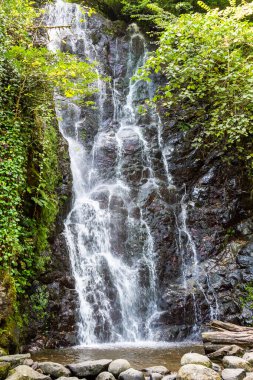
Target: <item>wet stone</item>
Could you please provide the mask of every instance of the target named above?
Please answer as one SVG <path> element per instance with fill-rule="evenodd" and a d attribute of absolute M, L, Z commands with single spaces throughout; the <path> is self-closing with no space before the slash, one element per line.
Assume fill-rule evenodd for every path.
<path fill-rule="evenodd" d="M 103 359 L 101 360 L 87 361 L 79 363 L 75 363 L 67 365 L 67 366 L 70 370 L 75 376 L 83 378 L 84 377 L 96 376 L 100 373 L 108 369 L 109 365 L 112 361 L 112 360 Z"/>
<path fill-rule="evenodd" d="M 213 367 L 212 366 L 212 364 L 210 360 L 207 356 L 196 353 L 188 353 L 184 355 L 183 356 L 181 359 L 181 364 L 182 366 L 188 364 L 197 364 L 205 366 L 209 368 Z"/>
<path fill-rule="evenodd" d="M 58 378 L 62 376 L 69 376 L 71 372 L 69 372 L 71 371 L 59 363 L 51 362 L 39 362 L 38 364 L 38 368 L 41 369 L 44 374 L 49 375 L 54 378 Z"/>
<path fill-rule="evenodd" d="M 108 372 L 101 372 L 96 378 L 96 380 L 115 380 L 115 378 L 112 373 Z"/>
<path fill-rule="evenodd" d="M 14 369 L 12 374 L 8 377 L 6 378 L 9 380 L 51 380 L 50 377 L 40 373 L 34 370 L 30 367 L 25 365 L 20 365 Z"/>

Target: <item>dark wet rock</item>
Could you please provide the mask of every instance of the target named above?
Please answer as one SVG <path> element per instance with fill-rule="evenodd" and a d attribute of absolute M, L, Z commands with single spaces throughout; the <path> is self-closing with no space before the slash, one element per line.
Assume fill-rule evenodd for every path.
<path fill-rule="evenodd" d="M 38 364 L 38 368 L 42 370 L 43 373 L 52 377 L 53 378 L 58 378 L 62 376 L 66 376 L 65 377 L 70 375 L 70 370 L 68 369 L 64 366 L 58 363 L 52 362 L 39 362 Z"/>
<path fill-rule="evenodd" d="M 109 365 L 112 361 L 112 360 L 103 359 L 101 360 L 87 361 L 79 363 L 73 363 L 66 366 L 70 369 L 71 373 L 81 378 L 86 377 L 96 376 L 100 373 L 105 371 L 108 369 Z"/>

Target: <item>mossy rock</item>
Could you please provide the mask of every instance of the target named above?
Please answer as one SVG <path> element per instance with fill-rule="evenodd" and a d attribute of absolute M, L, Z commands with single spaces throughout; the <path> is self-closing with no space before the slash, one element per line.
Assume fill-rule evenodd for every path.
<path fill-rule="evenodd" d="M 8 350 L 4 349 L 5 348 L 0 347 L 0 357 L 3 356 L 8 355 Z"/>
<path fill-rule="evenodd" d="M 11 366 L 11 364 L 9 363 L 4 362 L 0 362 L 0 380 L 4 380 L 8 375 L 9 370 Z"/>

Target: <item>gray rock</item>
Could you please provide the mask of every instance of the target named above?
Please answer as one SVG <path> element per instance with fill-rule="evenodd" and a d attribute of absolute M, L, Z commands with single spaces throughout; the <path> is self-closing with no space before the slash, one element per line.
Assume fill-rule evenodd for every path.
<path fill-rule="evenodd" d="M 243 380 L 246 374 L 245 370 L 243 369 L 227 369 L 229 368 L 222 370 L 222 379 L 225 380 Z"/>
<path fill-rule="evenodd" d="M 245 370 L 249 372 L 251 371 L 251 367 L 248 361 L 245 360 L 236 356 L 225 356 L 223 359 L 223 364 L 225 368 L 240 368 Z"/>
<path fill-rule="evenodd" d="M 12 364 L 12 365 L 16 365 L 23 364 L 24 360 L 32 358 L 30 353 L 27 354 L 21 354 L 11 355 L 1 356 L 0 358 L 0 362 L 8 362 Z"/>
<path fill-rule="evenodd" d="M 177 376 L 177 380 L 221 380 L 221 376 L 216 372 L 209 368 L 205 366 L 196 364 L 188 364 L 183 366 L 179 369 L 179 371 Z"/>
<path fill-rule="evenodd" d="M 62 376 L 57 379 L 59 380 L 80 380 L 76 377 L 68 377 Z M 87 380 L 83 378 L 82 380 Z"/>
<path fill-rule="evenodd" d="M 170 373 L 170 371 L 164 366 L 152 366 L 154 367 L 149 367 L 144 369 L 143 371 L 148 372 L 146 373 L 152 374 L 154 373 L 159 374 L 164 376 Z"/>
<path fill-rule="evenodd" d="M 29 366 L 33 366 L 34 362 L 32 359 L 25 359 L 23 363 L 25 365 Z"/>
<path fill-rule="evenodd" d="M 253 373 L 247 373 L 245 378 L 242 380 L 253 380 Z"/>
<path fill-rule="evenodd" d="M 6 379 L 11 380 L 51 380 L 50 377 L 40 373 L 34 370 L 30 367 L 25 365 L 19 365 L 13 370 L 11 375 Z"/>
<path fill-rule="evenodd" d="M 82 378 L 88 376 L 96 376 L 100 373 L 107 370 L 112 360 L 104 359 L 100 360 L 88 361 L 86 361 L 79 363 L 75 363 L 67 365 L 67 366 L 74 375 Z"/>
<path fill-rule="evenodd" d="M 221 366 L 216 363 L 212 363 L 212 369 L 218 373 L 221 373 L 222 369 L 221 370 Z"/>
<path fill-rule="evenodd" d="M 218 359 L 223 358 L 223 357 L 228 355 L 231 356 L 242 356 L 244 352 L 244 350 L 240 347 L 236 345 L 227 345 L 208 355 L 209 358 L 212 359 Z"/>
<path fill-rule="evenodd" d="M 243 359 L 247 361 L 252 365 L 253 365 L 253 352 L 246 352 L 243 357 Z"/>
<path fill-rule="evenodd" d="M 161 380 L 163 377 L 164 376 L 159 373 L 154 373 L 156 372 L 150 374 L 150 379 L 153 380 Z"/>
<path fill-rule="evenodd" d="M 131 367 L 129 362 L 127 360 L 123 359 L 116 359 L 118 360 L 113 360 L 110 364 L 108 370 L 111 373 L 115 376 L 118 377 L 120 373 L 125 371 Z"/>
<path fill-rule="evenodd" d="M 196 353 L 185 353 L 181 359 L 181 365 L 183 366 L 189 364 L 197 364 L 202 365 L 211 369 L 212 365 L 211 361 L 207 356 Z"/>
<path fill-rule="evenodd" d="M 68 377 L 71 373 L 70 370 L 61 364 L 53 362 L 38 362 L 38 368 L 41 369 L 44 374 L 49 375 L 54 378 L 58 378 L 62 376 Z"/>
<path fill-rule="evenodd" d="M 144 374 L 140 371 L 136 370 L 132 368 L 131 368 L 119 374 L 119 380 L 144 380 Z"/>
<path fill-rule="evenodd" d="M 108 372 L 101 372 L 96 378 L 96 380 L 115 380 L 115 378 L 112 373 Z"/>
<path fill-rule="evenodd" d="M 7 376 L 10 368 L 11 366 L 11 364 L 6 362 L 1 362 L 0 365 L 0 380 L 4 380 Z"/>
<path fill-rule="evenodd" d="M 177 376 L 177 373 L 175 372 L 173 373 L 172 373 L 169 375 L 164 376 L 162 380 L 176 380 Z"/>

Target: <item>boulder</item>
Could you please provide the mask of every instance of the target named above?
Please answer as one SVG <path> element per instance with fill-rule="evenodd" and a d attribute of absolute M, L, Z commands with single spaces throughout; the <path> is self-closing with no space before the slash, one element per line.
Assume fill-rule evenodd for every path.
<path fill-rule="evenodd" d="M 148 376 L 150 376 L 150 380 L 161 380 L 163 377 L 164 376 L 158 373 L 154 373 L 156 372 L 152 373 Z"/>
<path fill-rule="evenodd" d="M 220 359 L 224 357 L 225 356 L 242 356 L 244 352 L 244 350 L 240 347 L 236 345 L 228 345 L 223 347 L 208 355 L 209 358 L 212 359 Z"/>
<path fill-rule="evenodd" d="M 108 370 L 111 373 L 116 377 L 118 377 L 120 373 L 125 371 L 131 367 L 129 362 L 127 360 L 123 359 L 116 359 L 118 360 L 113 360 L 110 364 Z"/>
<path fill-rule="evenodd" d="M 61 364 L 53 362 L 38 362 L 38 367 L 44 374 L 49 375 L 54 378 L 58 378 L 64 376 L 64 377 L 68 377 L 71 373 L 70 370 Z"/>
<path fill-rule="evenodd" d="M 209 368 L 205 366 L 197 364 L 188 364 L 186 365 L 185 365 L 180 368 L 176 379 L 179 380 L 221 380 L 221 376 L 216 372 Z"/>
<path fill-rule="evenodd" d="M 27 354 L 21 354 L 11 355 L 1 356 L 0 358 L 0 362 L 6 362 L 11 363 L 12 367 L 13 366 L 19 365 L 24 363 L 23 362 L 27 359 L 29 359 L 31 358 L 31 354 L 29 353 Z"/>
<path fill-rule="evenodd" d="M 177 373 L 175 372 L 173 373 L 172 373 L 169 375 L 164 376 L 162 380 L 176 380 L 177 378 Z"/>
<path fill-rule="evenodd" d="M 245 370 L 249 372 L 251 371 L 251 367 L 248 361 L 245 360 L 236 356 L 225 356 L 223 359 L 223 364 L 225 368 L 240 368 Z"/>
<path fill-rule="evenodd" d="M 154 373 L 159 374 L 164 376 L 170 373 L 170 371 L 164 366 L 152 366 L 154 367 L 149 367 L 144 369 L 143 371 L 148 372 L 146 373 L 152 374 Z"/>
<path fill-rule="evenodd" d="M 181 365 L 183 366 L 189 364 L 197 364 L 205 366 L 205 367 L 212 368 L 212 364 L 211 361 L 207 356 L 196 353 L 185 353 L 181 359 Z"/>
<path fill-rule="evenodd" d="M 101 372 L 96 378 L 96 380 L 115 380 L 115 378 L 113 374 L 109 372 L 104 371 L 106 372 Z"/>
<path fill-rule="evenodd" d="M 222 379 L 225 380 L 243 380 L 246 374 L 246 373 L 244 369 L 233 369 L 227 368 L 222 371 Z"/>
<path fill-rule="evenodd" d="M 6 362 L 0 362 L 0 380 L 4 380 L 7 376 L 10 368 L 11 366 L 11 364 Z"/>
<path fill-rule="evenodd" d="M 129 368 L 129 369 L 119 374 L 119 380 L 145 380 L 143 372 L 136 370 L 132 368 Z"/>
<path fill-rule="evenodd" d="M 34 370 L 30 367 L 25 365 L 19 365 L 13 370 L 11 375 L 6 379 L 11 380 L 51 380 L 50 377 L 40 373 Z"/>
<path fill-rule="evenodd" d="M 79 363 L 75 363 L 67 365 L 67 366 L 74 375 L 81 378 L 86 377 L 92 376 L 94 377 L 98 375 L 100 373 L 107 370 L 112 360 L 104 359 L 100 359 L 102 360 L 86 361 Z"/>
<path fill-rule="evenodd" d="M 34 363 L 35 362 L 31 359 L 25 359 L 23 363 L 24 365 L 31 366 L 32 367 Z"/>
<path fill-rule="evenodd" d="M 253 366 L 253 352 L 246 352 L 243 357 L 243 359 L 249 362 L 251 366 L 252 364 Z"/>

